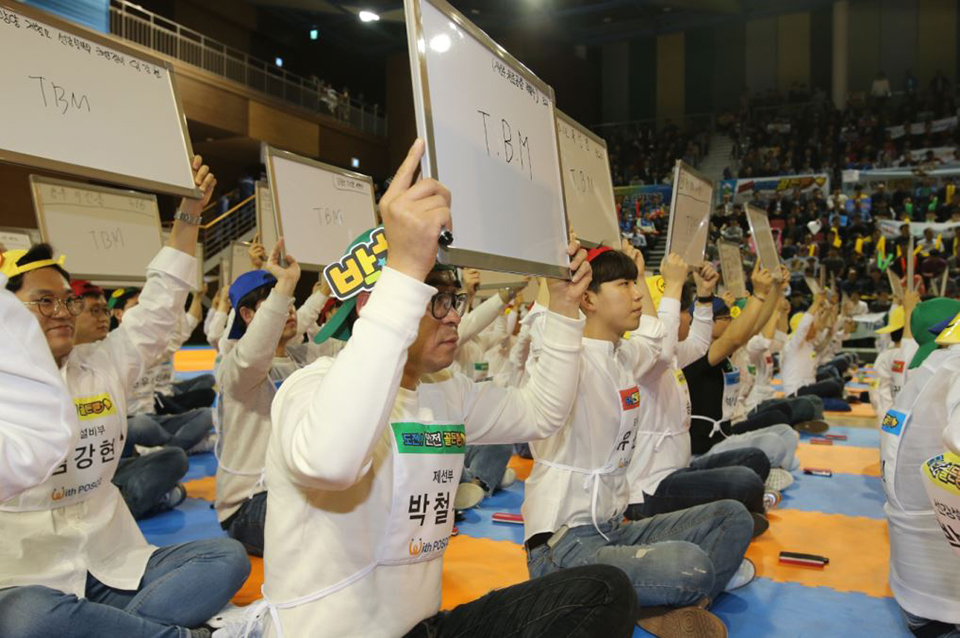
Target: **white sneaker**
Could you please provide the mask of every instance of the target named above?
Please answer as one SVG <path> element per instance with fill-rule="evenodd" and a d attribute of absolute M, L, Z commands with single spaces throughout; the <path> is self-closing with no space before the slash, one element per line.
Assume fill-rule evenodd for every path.
<path fill-rule="evenodd" d="M 507 468 L 505 471 L 502 479 L 499 486 L 500 489 L 505 489 L 509 487 L 514 484 L 517 478 L 517 475 L 515 470 L 511 468 Z"/>
<path fill-rule="evenodd" d="M 454 510 L 464 510 L 473 508 L 481 502 L 485 495 L 484 490 L 478 485 L 474 483 L 459 483 L 454 501 Z"/>
<path fill-rule="evenodd" d="M 754 564 L 749 559 L 744 558 L 734 575 L 729 579 L 724 591 L 729 592 L 745 586 L 754 580 L 756 576 L 756 569 Z"/>
<path fill-rule="evenodd" d="M 785 470 L 778 468 L 772 468 L 765 483 L 766 490 L 782 491 L 794 483 L 795 479 L 791 473 Z"/>
<path fill-rule="evenodd" d="M 135 445 L 135 450 L 142 456 L 157 452 L 165 449 L 165 446 L 147 446 Z"/>

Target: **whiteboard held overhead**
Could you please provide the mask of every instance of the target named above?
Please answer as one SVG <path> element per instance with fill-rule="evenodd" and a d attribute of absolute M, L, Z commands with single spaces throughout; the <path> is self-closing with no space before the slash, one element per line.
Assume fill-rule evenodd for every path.
<path fill-rule="evenodd" d="M 739 244 L 737 243 L 720 240 L 717 244 L 720 258 L 723 281 L 727 289 L 737 298 L 744 298 L 748 296 L 745 283 L 745 279 Z"/>
<path fill-rule="evenodd" d="M 404 0 L 418 134 L 427 142 L 422 167 L 424 175 L 442 182 L 452 192 L 453 245 L 439 250 L 441 262 L 468 267 L 566 278 L 570 277 L 565 205 L 554 111 L 554 91 L 444 0 Z"/>
<path fill-rule="evenodd" d="M 3 89 L 3 119 L 7 125 L 0 127 L 0 160 L 120 184 L 142 190 L 199 198 L 191 170 L 192 149 L 171 66 L 110 38 L 10 0 L 0 0 L 0 85 Z"/>
<path fill-rule="evenodd" d="M 315 269 L 338 261 L 352 241 L 364 232 L 377 225 L 373 183 L 370 177 L 264 145 L 264 152 L 278 233 L 284 240 L 284 248 L 303 266 Z"/>
<path fill-rule="evenodd" d="M 772 231 L 767 214 L 763 211 L 748 204 L 746 208 L 746 213 L 755 248 L 759 256 L 762 267 L 767 269 L 779 280 L 779 269 L 780 265 L 779 254 L 776 243 L 773 237 Z"/>
<path fill-rule="evenodd" d="M 620 232 L 606 142 L 591 131 L 557 109 L 555 110 L 567 214 L 570 226 L 584 246 L 591 247 L 602 245 L 615 248 L 620 247 Z"/>
<path fill-rule="evenodd" d="M 141 193 L 31 175 L 30 180 L 35 212 L 43 240 L 51 244 L 56 251 L 67 256 L 66 269 L 76 278 L 139 282 L 145 281 L 147 266 L 162 248 L 160 217 L 155 196 Z"/>
<path fill-rule="evenodd" d="M 702 264 L 709 228 L 709 221 L 713 205 L 714 186 L 713 182 L 683 162 L 678 160 L 675 167 L 666 250 L 668 254 L 672 252 L 681 256 L 689 266 L 696 268 Z"/>
<path fill-rule="evenodd" d="M 248 253 L 249 245 L 247 242 L 235 241 L 231 243 L 229 254 L 229 264 L 227 272 L 229 276 L 229 281 L 225 283 L 228 287 L 234 283 L 240 276 L 247 272 L 255 270 Z"/>
<path fill-rule="evenodd" d="M 257 226 L 260 242 L 268 253 L 273 249 L 279 239 L 279 235 L 272 197 L 268 182 L 264 180 L 256 182 L 255 191 L 255 198 Z"/>

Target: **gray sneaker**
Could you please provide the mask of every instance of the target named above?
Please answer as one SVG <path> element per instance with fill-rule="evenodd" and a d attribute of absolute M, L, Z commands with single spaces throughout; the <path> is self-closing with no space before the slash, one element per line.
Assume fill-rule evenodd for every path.
<path fill-rule="evenodd" d="M 187 493 L 185 487 L 182 483 L 179 483 L 165 495 L 157 505 L 156 510 L 158 512 L 171 510 L 179 505 L 186 499 Z"/>

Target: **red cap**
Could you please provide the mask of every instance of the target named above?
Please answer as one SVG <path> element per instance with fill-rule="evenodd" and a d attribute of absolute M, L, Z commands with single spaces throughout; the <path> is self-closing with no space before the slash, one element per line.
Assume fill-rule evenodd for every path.
<path fill-rule="evenodd" d="M 598 247 L 588 250 L 587 255 L 587 261 L 591 262 L 597 257 L 601 254 L 613 250 L 612 248 L 604 246 L 598 246 Z"/>
<path fill-rule="evenodd" d="M 82 297 L 83 296 L 91 295 L 96 296 L 104 295 L 103 289 L 93 284 L 86 280 L 73 280 L 71 283 L 71 287 L 74 295 Z"/>

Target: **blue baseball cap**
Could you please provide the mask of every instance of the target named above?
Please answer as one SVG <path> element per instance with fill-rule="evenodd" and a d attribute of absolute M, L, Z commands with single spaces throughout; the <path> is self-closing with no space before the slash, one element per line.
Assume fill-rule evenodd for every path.
<path fill-rule="evenodd" d="M 266 270 L 254 270 L 245 273 L 236 279 L 229 289 L 229 298 L 235 314 L 228 338 L 233 340 L 241 338 L 245 332 L 246 325 L 239 313 L 238 305 L 241 299 L 254 290 L 266 286 L 272 287 L 277 283 L 277 279 Z"/>

